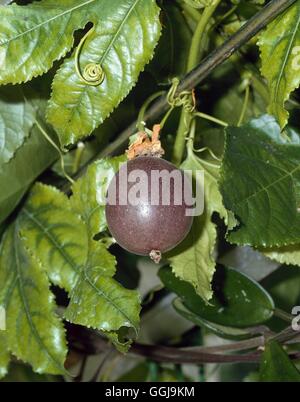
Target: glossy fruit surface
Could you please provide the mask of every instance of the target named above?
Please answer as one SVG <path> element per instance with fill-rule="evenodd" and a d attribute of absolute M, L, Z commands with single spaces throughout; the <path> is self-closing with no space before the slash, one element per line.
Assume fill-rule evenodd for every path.
<path fill-rule="evenodd" d="M 141 255 L 149 255 L 153 250 L 162 253 L 173 248 L 185 238 L 191 227 L 193 216 L 186 216 L 186 209 L 191 207 L 192 188 L 190 181 L 183 172 L 167 161 L 157 157 L 138 157 L 125 163 L 111 181 L 108 190 L 108 200 L 106 206 L 106 217 L 109 230 L 120 246 L 133 253 Z M 154 172 L 175 174 L 178 180 L 164 181 L 160 179 L 158 186 L 153 184 Z M 132 179 L 131 175 L 137 176 L 136 172 L 143 172 L 141 178 L 133 182 L 127 180 Z M 132 203 L 132 194 L 137 194 L 139 198 L 138 202 Z M 121 197 L 128 194 L 128 200 L 120 203 Z M 143 183 L 143 189 L 139 193 L 135 190 Z M 153 197 L 157 201 L 153 203 Z M 127 205 L 120 205 L 123 202 Z"/>

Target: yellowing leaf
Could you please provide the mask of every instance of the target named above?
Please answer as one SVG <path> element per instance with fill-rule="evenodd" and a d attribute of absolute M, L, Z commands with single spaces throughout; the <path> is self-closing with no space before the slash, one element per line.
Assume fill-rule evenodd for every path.
<path fill-rule="evenodd" d="M 7 321 L 7 329 L 3 335 L 0 331 L 0 377 L 6 374 L 10 353 L 33 366 L 34 371 L 40 373 L 61 374 L 66 373 L 63 366 L 67 351 L 64 329 L 60 319 L 55 314 L 56 307 L 48 278 L 55 284 L 66 289 L 70 296 L 70 302 L 65 313 L 65 318 L 74 323 L 88 326 L 104 331 L 120 350 L 126 351 L 130 344 L 129 329 L 133 329 L 134 333 L 138 334 L 140 302 L 137 292 L 123 288 L 113 277 L 115 273 L 115 258 L 108 252 L 107 247 L 110 243 L 105 238 L 100 241 L 93 240 L 96 234 L 105 229 L 103 201 L 99 196 L 109 183 L 104 180 L 106 172 L 110 178 L 124 158 L 120 157 L 99 161 L 89 167 L 87 174 L 74 185 L 71 199 L 54 187 L 41 184 L 35 184 L 16 220 L 8 228 L 1 243 L 0 256 L 0 306 L 6 309 Z"/>
<path fill-rule="evenodd" d="M 70 205 L 68 197 L 53 187 L 40 184 L 36 184 L 33 188 L 24 207 L 20 216 L 22 238 L 26 246 L 42 266 L 53 283 L 69 291 L 75 286 L 76 278 L 81 266 L 85 263 L 87 257 L 88 237 L 84 224 L 78 215 L 73 212 Z"/>
<path fill-rule="evenodd" d="M 290 93 L 294 91 L 300 85 L 300 2 L 297 1 L 274 20 L 260 36 L 258 44 L 260 48 L 262 65 L 261 71 L 268 81 L 270 96 L 270 103 L 268 111 L 276 117 L 282 129 L 287 124 L 288 118 L 288 113 L 284 107 L 285 101 L 289 99 Z"/>
<path fill-rule="evenodd" d="M 8 228 L 1 246 L 0 255 L 0 304 L 6 311 L 6 327 L 5 336 L 8 350 L 20 359 L 31 364 L 34 370 L 39 373 L 65 374 L 63 366 L 67 351 L 64 330 L 60 319 L 56 315 L 54 297 L 50 291 L 46 274 L 38 263 L 31 256 L 25 248 L 20 237 L 18 220 Z"/>
<path fill-rule="evenodd" d="M 101 160 L 90 166 L 86 175 L 77 181 L 73 187 L 73 195 L 70 201 L 74 211 L 78 213 L 85 224 L 85 229 L 88 234 L 88 244 L 86 261 L 81 267 L 75 287 L 70 294 L 71 300 L 65 314 L 66 319 L 74 323 L 93 327 L 106 332 L 120 350 L 125 350 L 128 345 L 127 340 L 120 338 L 124 328 L 132 328 L 137 336 L 139 322 L 140 300 L 137 292 L 125 289 L 112 278 L 115 273 L 115 258 L 107 251 L 105 242 L 95 241 L 94 236 L 106 227 L 105 222 L 104 199 L 107 187 L 113 174 L 119 169 L 119 164 L 124 162 L 124 157 Z"/>
<path fill-rule="evenodd" d="M 99 258 L 95 259 L 90 258 L 82 269 L 75 287 L 71 294 L 71 300 L 69 305 L 65 314 L 66 319 L 74 323 L 96 328 L 109 333 L 112 332 L 117 333 L 122 327 L 133 328 L 136 334 L 138 333 L 139 313 L 139 298 L 137 292 L 130 290 L 124 288 L 108 275 L 114 271 L 115 263 L 115 259 L 106 249 L 104 245 L 98 246 L 97 253 Z M 90 250 L 92 257 L 94 251 Z"/>
<path fill-rule="evenodd" d="M 48 274 L 51 281 L 67 290 L 70 296 L 70 302 L 65 313 L 65 318 L 71 322 L 95 328 L 107 332 L 109 336 L 115 339 L 119 348 L 125 350 L 127 343 L 127 339 L 121 340 L 121 336 L 124 332 L 124 328 L 132 328 L 137 335 L 139 321 L 140 301 L 137 292 L 125 289 L 112 278 L 115 273 L 115 259 L 107 250 L 107 241 L 94 241 L 94 236 L 105 229 L 105 213 L 103 205 L 106 187 L 109 183 L 109 179 L 119 167 L 119 162 L 123 161 L 124 157 L 119 157 L 96 162 L 90 166 L 86 174 L 75 183 L 72 189 L 74 193 L 70 199 L 53 187 L 39 184 L 35 185 L 24 207 L 20 217 L 20 224 L 22 239 L 32 256 Z"/>

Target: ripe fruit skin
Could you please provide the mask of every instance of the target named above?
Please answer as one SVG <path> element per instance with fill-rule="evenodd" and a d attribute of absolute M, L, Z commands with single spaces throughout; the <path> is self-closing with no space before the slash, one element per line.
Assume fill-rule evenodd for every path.
<path fill-rule="evenodd" d="M 183 240 L 190 230 L 193 220 L 193 216 L 186 216 L 186 210 L 187 206 L 184 201 L 183 194 L 183 188 L 174 185 L 174 180 L 170 181 L 170 205 L 162 205 L 162 195 L 160 190 L 158 205 L 151 205 L 151 172 L 154 170 L 160 171 L 165 170 L 171 172 L 178 169 L 173 165 L 165 160 L 155 157 L 143 157 L 141 156 L 127 162 L 114 177 L 111 182 L 108 189 L 108 201 L 106 205 L 106 216 L 108 227 L 112 235 L 120 246 L 129 251 L 135 254 L 142 255 L 149 255 L 152 251 L 165 252 L 173 248 Z M 137 169 L 142 170 L 147 174 L 148 180 L 148 195 L 149 201 L 136 205 L 118 205 L 118 201 L 114 206 L 109 201 L 109 196 L 112 192 L 113 186 L 116 186 L 116 199 L 119 200 L 119 188 L 120 172 L 127 167 L 127 176 L 133 171 Z M 182 205 L 174 205 L 174 196 L 180 190 L 182 198 Z M 189 181 L 188 186 L 190 197 L 192 197 L 192 189 Z M 128 183 L 128 192 L 135 183 Z M 179 170 L 183 182 L 184 173 Z"/>

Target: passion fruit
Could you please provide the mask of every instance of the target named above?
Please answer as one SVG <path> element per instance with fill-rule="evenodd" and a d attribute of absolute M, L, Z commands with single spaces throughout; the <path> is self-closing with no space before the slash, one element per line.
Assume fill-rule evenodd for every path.
<path fill-rule="evenodd" d="M 105 209 L 108 228 L 118 244 L 129 252 L 140 255 L 148 255 L 157 262 L 160 260 L 161 254 L 172 249 L 184 239 L 190 230 L 193 219 L 187 212 L 192 206 L 192 188 L 190 180 L 184 172 L 165 160 L 158 157 L 146 156 L 140 156 L 122 165 L 119 171 L 113 178 L 108 187 L 106 209 Z"/>

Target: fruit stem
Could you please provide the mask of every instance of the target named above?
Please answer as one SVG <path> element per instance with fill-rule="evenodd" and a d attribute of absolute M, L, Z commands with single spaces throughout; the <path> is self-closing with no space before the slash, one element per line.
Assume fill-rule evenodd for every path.
<path fill-rule="evenodd" d="M 205 8 L 200 18 L 192 39 L 187 66 L 187 72 L 188 72 L 195 68 L 201 59 L 203 54 L 204 49 L 203 44 L 206 38 L 205 32 L 206 32 L 208 24 L 215 10 L 219 4 L 221 0 L 217 0 L 214 4 Z M 189 131 L 190 125 L 192 120 L 192 116 L 191 112 L 183 108 L 181 113 L 179 125 L 174 146 L 173 157 L 173 163 L 179 166 L 182 160 L 185 148 L 185 142 L 186 136 Z"/>

